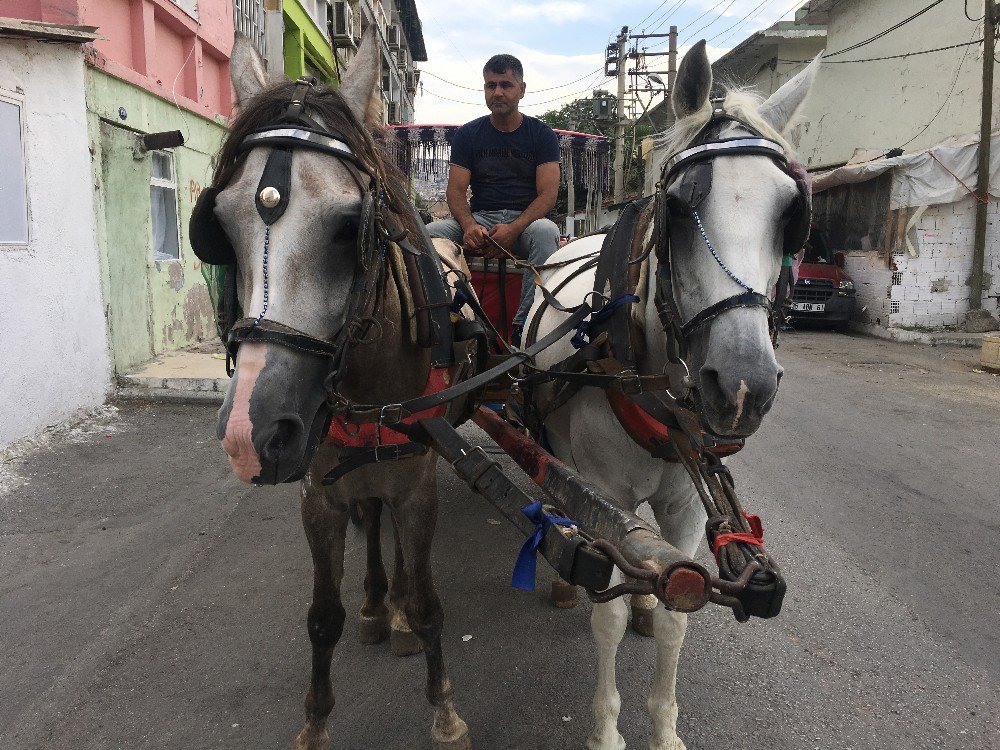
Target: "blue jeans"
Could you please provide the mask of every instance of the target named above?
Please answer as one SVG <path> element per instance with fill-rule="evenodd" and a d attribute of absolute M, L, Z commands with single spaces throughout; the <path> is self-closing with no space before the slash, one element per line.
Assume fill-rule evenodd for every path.
<path fill-rule="evenodd" d="M 557 249 L 560 234 L 557 225 L 547 218 L 540 218 L 531 223 L 520 236 L 514 254 L 534 265 L 543 265 Z M 458 222 L 453 217 L 429 223 L 426 228 L 431 236 L 445 238 L 461 245 L 464 234 Z M 519 306 L 513 320 L 513 325 L 523 327 L 528 312 L 533 302 L 535 284 L 533 276 L 530 272 L 525 272 Z M 499 224 L 508 224 L 516 219 L 521 212 L 508 209 L 503 210 L 474 212 L 473 217 L 477 224 L 489 229 Z"/>

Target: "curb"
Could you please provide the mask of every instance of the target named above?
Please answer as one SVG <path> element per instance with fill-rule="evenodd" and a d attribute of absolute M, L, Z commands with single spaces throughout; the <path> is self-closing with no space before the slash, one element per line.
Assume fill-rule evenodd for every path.
<path fill-rule="evenodd" d="M 862 323 L 851 321 L 850 327 L 852 331 L 868 335 L 877 338 L 908 343 L 921 343 L 933 346 L 946 345 L 979 348 L 982 344 L 984 336 L 994 334 L 974 333 L 968 333 L 960 331 L 948 331 L 930 332 L 916 331 L 897 328 L 888 328 L 879 325 Z"/>
<path fill-rule="evenodd" d="M 158 378 L 126 376 L 120 379 L 116 394 L 121 400 L 133 400 L 163 403 L 183 403 L 222 404 L 229 384 L 229 378 L 216 379 L 196 378 Z"/>

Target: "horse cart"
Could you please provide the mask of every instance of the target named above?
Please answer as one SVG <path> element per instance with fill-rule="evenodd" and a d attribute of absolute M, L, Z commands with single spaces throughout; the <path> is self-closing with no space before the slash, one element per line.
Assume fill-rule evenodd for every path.
<path fill-rule="evenodd" d="M 731 609 L 737 620 L 774 617 L 781 609 L 786 582 L 763 541 L 762 524 L 740 504 L 732 474 L 723 462 L 758 428 L 776 394 L 781 370 L 774 356 L 776 323 L 767 290 L 777 276 L 781 253 L 803 246 L 811 221 L 808 182 L 779 134 L 807 93 L 815 65 L 761 104 L 737 93 L 710 100 L 711 74 L 704 41 L 694 47 L 680 67 L 674 104 L 679 123 L 661 146 L 664 158 L 655 196 L 629 203 L 612 228 L 572 243 L 536 267 L 496 247 L 505 265 L 468 258 L 452 243 L 431 239 L 378 133 L 363 126 L 378 78 L 377 45 L 370 33 L 339 90 L 326 89 L 307 79 L 268 86 L 263 64 L 247 42 L 233 46 L 233 82 L 243 108 L 219 154 L 212 186 L 203 191 L 190 220 L 190 244 L 209 267 L 232 382 L 219 415 L 218 433 L 237 477 L 265 485 L 302 479 L 302 516 L 314 563 L 314 595 L 308 622 L 314 656 L 305 727 L 295 742 L 303 750 L 327 748 L 326 719 L 333 706 L 329 664 L 346 618 L 340 595 L 349 504 L 364 503 L 369 554 L 359 633 L 371 643 L 387 638 L 399 617 L 419 640 L 428 662 L 427 697 L 436 710 L 432 733 L 436 750 L 466 750 L 469 730 L 457 714 L 440 647 L 443 613 L 431 576 L 430 553 L 437 507 L 435 454 L 526 536 L 511 583 L 533 587 L 538 553 L 568 585 L 583 587 L 593 601 L 600 678 L 590 748 L 621 748 L 613 660 L 625 623 L 620 597 L 652 599 L 659 660 L 649 705 L 657 747 L 676 747 L 675 666 L 688 614 L 713 603 Z M 537 485 L 537 493 L 525 494 L 482 445 L 472 445 L 456 428 L 471 420 Z M 564 174 L 589 174 L 588 211 L 603 185 L 599 144 L 585 142 L 578 159 L 570 148 Z M 387 588 L 378 527 L 382 498 L 390 505 L 396 537 L 396 574 Z M 535 300 L 518 347 L 511 346 L 508 331 L 524 273 L 535 282 Z M 711 571 L 692 559 L 703 525 L 718 569 Z M 633 512 L 643 500 L 651 503 L 660 531 Z"/>

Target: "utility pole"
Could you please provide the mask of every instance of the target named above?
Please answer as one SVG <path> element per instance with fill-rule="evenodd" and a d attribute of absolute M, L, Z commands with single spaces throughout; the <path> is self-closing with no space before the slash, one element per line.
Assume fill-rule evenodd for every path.
<path fill-rule="evenodd" d="M 624 25 L 616 41 L 618 53 L 618 71 L 617 106 L 615 136 L 616 144 L 614 167 L 614 191 L 613 198 L 615 203 L 621 203 L 625 198 L 624 181 L 624 156 L 625 146 L 624 142 L 625 126 L 625 98 L 627 69 L 626 46 L 628 38 L 628 27 Z"/>
<path fill-rule="evenodd" d="M 970 298 L 970 310 L 978 310 L 982 308 L 982 300 L 984 281 L 984 268 L 988 210 L 992 122 L 995 46 L 995 39 L 998 19 L 995 0 L 984 0 L 984 33 L 983 84 L 980 137 L 978 157 L 977 207 Z"/>
<path fill-rule="evenodd" d="M 668 62 L 668 89 L 671 96 L 673 92 L 677 75 L 677 58 L 678 52 L 677 48 L 678 30 L 678 26 L 671 26 L 669 31 Z"/>

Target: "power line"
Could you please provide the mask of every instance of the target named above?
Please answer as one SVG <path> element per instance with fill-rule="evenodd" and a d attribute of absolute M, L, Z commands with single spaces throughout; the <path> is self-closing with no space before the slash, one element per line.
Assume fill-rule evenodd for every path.
<path fill-rule="evenodd" d="M 566 87 L 573 85 L 597 73 L 601 72 L 604 68 L 600 68 L 589 72 L 574 80 L 561 84 L 531 91 L 531 93 L 539 93 Z M 482 88 L 475 88 L 452 82 L 427 70 L 421 70 L 421 73 L 428 75 L 454 87 L 470 91 L 482 92 Z"/>
<path fill-rule="evenodd" d="M 640 28 L 642 24 L 655 14 L 661 8 L 671 0 L 663 0 L 657 7 L 652 10 L 649 14 L 636 24 L 635 24 L 630 28 Z"/>
<path fill-rule="evenodd" d="M 945 0 L 935 0 L 931 4 L 895 25 L 863 41 L 841 50 L 827 54 L 823 57 L 833 57 L 854 50 L 871 43 L 879 39 L 904 26 L 943 2 Z"/>
<path fill-rule="evenodd" d="M 900 147 L 903 148 L 913 142 L 925 132 L 941 113 L 949 101 L 955 89 L 959 77 L 967 57 L 970 45 L 977 42 L 970 42 L 966 47 L 964 54 L 957 69 L 948 93 L 941 105 L 930 121 L 912 138 Z M 978 32 L 978 27 L 973 30 L 973 36 Z"/>
<path fill-rule="evenodd" d="M 605 81 L 601 80 L 602 76 L 596 76 L 586 88 L 571 94 L 567 94 L 550 99 L 538 102 L 525 103 L 521 104 L 521 108 L 532 108 L 573 97 L 578 97 L 583 94 L 590 92 L 595 85 L 601 85 Z M 484 106 L 482 101 L 476 102 L 461 100 L 439 94 L 423 86 L 423 92 L 431 95 L 437 98 L 452 102 L 470 106 Z M 608 76 L 603 76 L 603 79 L 607 80 Z"/>
<path fill-rule="evenodd" d="M 824 64 L 847 64 L 899 59 L 909 57 L 916 56 L 970 46 L 982 43 L 985 39 L 979 39 L 973 41 L 925 50 L 904 53 L 888 56 L 849 60 L 839 60 L 829 61 L 824 58 L 820 60 Z M 776 62 L 784 64 L 804 64 L 812 62 L 811 60 L 792 60 L 778 59 Z"/>
<path fill-rule="evenodd" d="M 757 6 L 741 19 L 726 29 L 707 40 L 709 43 L 729 32 L 748 21 L 749 18 L 765 6 L 774 2 L 774 0 L 762 0 Z"/>
<path fill-rule="evenodd" d="M 684 46 L 690 39 L 694 38 L 703 31 L 713 25 L 721 19 L 725 13 L 735 2 L 735 0 L 730 0 L 730 1 L 723 10 L 718 13 L 717 17 L 688 36 L 679 46 Z M 723 1 L 718 3 L 715 6 L 690 24 L 692 25 L 705 16 L 709 12 L 722 5 L 725 0 L 721 0 Z"/>

